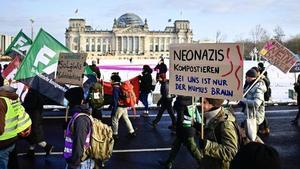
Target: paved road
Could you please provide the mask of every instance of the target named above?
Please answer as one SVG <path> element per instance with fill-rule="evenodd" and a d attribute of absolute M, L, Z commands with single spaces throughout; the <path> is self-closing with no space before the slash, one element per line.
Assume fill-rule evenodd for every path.
<path fill-rule="evenodd" d="M 115 144 L 113 156 L 107 163 L 105 168 L 110 169 L 158 169 L 162 167 L 156 162 L 160 159 L 166 159 L 168 155 L 172 141 L 175 137 L 167 127 L 172 122 L 166 113 L 155 130 L 149 123 L 154 119 L 155 112 L 157 111 L 153 110 L 150 117 L 146 118 L 142 117 L 131 118 L 134 126 L 138 128 L 137 133 L 137 137 L 132 139 L 128 138 L 124 122 L 121 119 L 120 128 L 120 140 Z M 270 123 L 271 129 L 271 133 L 268 137 L 264 138 L 265 143 L 276 148 L 279 152 L 283 169 L 299 169 L 300 163 L 300 128 L 291 125 L 290 121 L 293 119 L 297 111 L 297 107 L 293 106 L 269 106 L 267 109 L 267 117 Z M 62 153 L 64 140 L 62 127 L 63 119 L 62 112 L 45 112 L 44 128 L 45 130 L 47 140 L 55 146 L 53 154 L 46 158 L 45 155 L 41 149 L 37 149 L 34 161 L 24 155 L 27 149 L 28 145 L 24 140 L 20 141 L 17 146 L 19 164 L 21 169 L 64 169 L 65 163 Z M 196 163 L 183 146 L 180 151 L 176 160 L 175 169 L 187 169 L 196 168 Z M 240 122 L 244 117 L 237 108 L 237 117 Z M 110 119 L 105 117 L 104 122 L 106 123 L 110 123 Z M 108 115 L 109 111 L 104 113 Z"/>

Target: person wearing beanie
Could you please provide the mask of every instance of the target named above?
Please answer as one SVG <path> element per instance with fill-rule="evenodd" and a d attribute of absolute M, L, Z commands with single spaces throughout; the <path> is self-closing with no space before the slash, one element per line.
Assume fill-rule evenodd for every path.
<path fill-rule="evenodd" d="M 254 69 L 253 68 L 249 69 L 246 73 L 246 77 L 256 78 L 258 76 L 258 72 Z"/>
<path fill-rule="evenodd" d="M 113 72 L 111 76 L 111 81 L 113 89 L 112 90 L 112 94 L 113 100 L 111 104 L 112 110 L 111 117 L 112 115 L 112 124 L 113 136 L 115 140 L 118 140 L 118 132 L 119 120 L 122 116 L 129 131 L 128 136 L 132 138 L 136 136 L 136 134 L 131 122 L 128 116 L 128 111 L 126 106 L 125 105 L 121 105 L 119 101 L 120 100 L 121 92 L 120 86 L 121 84 L 121 79 L 118 73 L 117 72 Z"/>
<path fill-rule="evenodd" d="M 204 116 L 204 139 L 199 138 L 199 148 L 203 154 L 202 164 L 203 162 L 203 168 L 218 169 L 228 169 L 231 161 L 234 157 L 238 150 L 238 137 L 236 129 L 234 123 L 236 119 L 231 111 L 222 107 L 224 99 L 204 98 L 203 104 Z"/>
<path fill-rule="evenodd" d="M 75 88 L 71 88 L 65 92 L 65 97 L 68 101 L 68 105 L 70 110 L 71 110 L 75 107 L 75 106 L 80 105 L 82 104 L 82 100 L 84 100 L 84 92 L 82 88 L 83 87 L 73 87 Z M 74 111 L 70 111 L 72 112 Z"/>
<path fill-rule="evenodd" d="M 254 67 L 250 68 L 256 70 L 257 74 L 257 78 L 258 77 L 262 80 L 263 80 L 266 86 L 267 90 L 264 94 L 264 101 L 269 101 L 269 100 L 271 96 L 270 81 L 268 77 L 266 76 L 264 75 L 266 74 L 261 75 L 262 71 L 263 73 L 264 68 L 262 63 L 260 64 L 259 62 L 259 67 L 258 67 Z M 268 135 L 270 132 L 268 120 L 267 120 L 265 116 L 263 123 L 259 125 L 259 133 L 264 135 Z M 260 67 L 261 65 L 263 68 Z"/>
<path fill-rule="evenodd" d="M 232 161 L 230 165 L 230 169 L 281 169 L 280 159 L 279 156 L 278 152 L 274 148 L 267 145 L 255 142 L 251 142 L 246 145 L 240 149 Z"/>
<path fill-rule="evenodd" d="M 144 111 L 142 115 L 146 117 L 148 116 L 149 112 L 149 107 L 148 98 L 149 92 L 150 94 L 153 89 L 152 82 L 152 74 L 151 76 L 152 70 L 149 65 L 143 65 L 142 74 L 143 75 L 139 76 L 140 86 L 140 95 L 139 99 L 143 104 L 145 107 Z"/>
<path fill-rule="evenodd" d="M 265 105 L 264 94 L 267 90 L 265 83 L 262 79 L 258 79 L 256 82 L 256 80 L 258 76 L 258 72 L 254 69 L 251 69 L 247 71 L 246 76 L 246 81 L 244 87 L 244 92 L 248 91 L 244 97 L 240 102 L 241 105 L 248 105 L 244 107 L 243 111 L 246 115 L 247 111 L 251 114 L 255 113 L 256 117 L 257 125 L 261 125 L 264 120 L 265 114 Z M 248 106 L 248 110 L 246 109 Z"/>
<path fill-rule="evenodd" d="M 83 161 L 80 160 L 84 155 L 84 149 L 87 144 L 89 144 L 87 137 L 89 136 L 89 132 L 92 128 L 92 123 L 89 117 L 84 115 L 78 115 L 78 113 L 82 113 L 90 115 L 88 107 L 84 102 L 84 93 L 82 87 L 75 87 L 70 89 L 65 92 L 65 97 L 69 102 L 69 112 L 72 116 L 71 121 L 70 119 L 67 126 L 73 125 L 73 131 L 68 128 L 66 129 L 72 132 L 70 135 L 66 134 L 67 139 L 72 141 L 71 147 L 66 145 L 65 143 L 64 152 L 64 157 L 67 163 L 66 169 L 90 168 L 92 168 L 95 166 L 95 161 L 88 157 Z"/>

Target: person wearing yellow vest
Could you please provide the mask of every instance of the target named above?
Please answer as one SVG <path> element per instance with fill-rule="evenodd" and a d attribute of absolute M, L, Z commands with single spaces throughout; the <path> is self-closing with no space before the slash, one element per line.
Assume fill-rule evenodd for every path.
<path fill-rule="evenodd" d="M 2 86 L 0 89 L 0 169 L 7 169 L 8 162 L 9 158 L 9 154 L 13 151 L 16 142 L 18 138 L 18 136 L 25 137 L 29 135 L 31 130 L 31 120 L 29 116 L 25 111 L 24 107 L 20 103 L 18 95 L 14 92 L 17 90 L 9 86 Z"/>

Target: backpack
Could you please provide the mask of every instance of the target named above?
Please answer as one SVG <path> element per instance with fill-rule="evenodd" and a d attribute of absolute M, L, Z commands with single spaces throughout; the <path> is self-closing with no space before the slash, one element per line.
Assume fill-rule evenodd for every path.
<path fill-rule="evenodd" d="M 232 124 L 233 123 L 238 139 L 238 149 L 239 149 L 247 144 L 251 142 L 251 141 L 246 134 L 245 129 L 241 127 L 240 126 L 236 120 L 232 121 L 231 119 Z M 220 120 L 218 125 L 215 130 L 216 136 L 217 134 L 217 138 L 219 138 L 218 136 L 222 135 L 221 134 L 220 132 L 221 132 L 220 124 L 226 120 L 228 119 L 224 118 Z M 230 114 L 234 116 L 233 110 L 230 106 L 230 108 L 225 108 L 224 111 L 225 117 L 228 117 L 229 115 Z M 258 135 L 255 141 L 256 142 L 258 142 L 264 144 L 264 143 L 260 138 Z"/>
<path fill-rule="evenodd" d="M 96 108 L 100 108 L 105 104 L 104 101 L 103 86 L 100 82 L 96 82 L 96 84 L 95 82 L 91 88 L 90 87 L 89 98 L 89 102 L 92 106 L 92 107 Z"/>
<path fill-rule="evenodd" d="M 271 96 L 270 79 L 269 81 L 269 78 L 266 76 L 265 75 L 262 79 L 264 82 L 266 86 L 267 90 L 264 94 L 264 99 L 265 101 L 269 101 Z"/>
<path fill-rule="evenodd" d="M 112 128 L 109 126 L 103 123 L 99 120 L 91 116 L 84 113 L 79 113 L 70 121 L 71 125 L 71 129 L 73 129 L 75 119 L 79 117 L 80 116 L 87 116 L 91 120 L 92 124 L 91 128 L 89 132 L 88 137 L 90 134 L 90 139 L 89 146 L 85 146 L 82 158 L 80 159 L 83 161 L 87 159 L 87 158 L 91 158 L 96 160 L 100 160 L 103 162 L 107 161 L 112 155 L 114 143 L 113 134 Z"/>
<path fill-rule="evenodd" d="M 135 107 L 135 105 L 137 101 L 137 99 L 133 89 L 134 88 L 132 84 L 131 85 L 130 81 L 124 81 L 126 82 L 122 82 L 120 87 L 121 93 L 120 98 L 119 96 L 118 104 L 124 106 L 133 108 L 134 113 L 136 112 Z"/>

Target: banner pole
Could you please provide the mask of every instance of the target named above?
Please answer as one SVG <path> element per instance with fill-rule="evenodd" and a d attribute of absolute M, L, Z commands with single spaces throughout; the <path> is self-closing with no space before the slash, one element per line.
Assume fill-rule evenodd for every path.
<path fill-rule="evenodd" d="M 204 139 L 204 106 L 203 108 L 204 103 L 204 99 L 202 96 L 201 103 L 201 117 L 202 121 L 201 126 L 201 139 Z"/>

